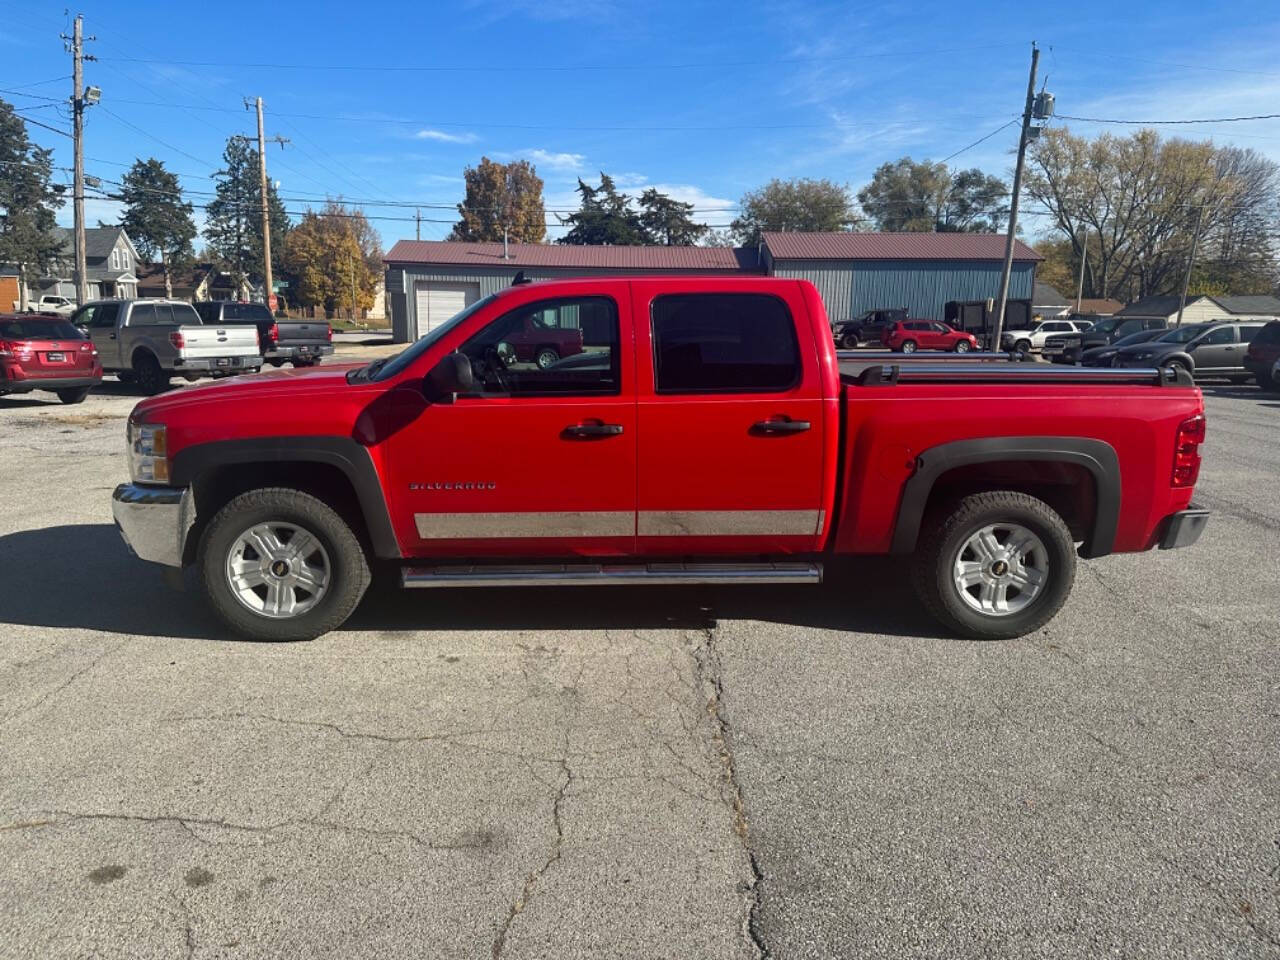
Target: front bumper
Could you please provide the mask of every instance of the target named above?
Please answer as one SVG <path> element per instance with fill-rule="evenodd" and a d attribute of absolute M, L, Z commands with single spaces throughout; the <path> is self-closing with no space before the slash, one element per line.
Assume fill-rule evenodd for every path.
<path fill-rule="evenodd" d="M 113 518 L 127 545 L 140 559 L 173 567 L 182 567 L 187 537 L 197 515 L 191 489 L 129 483 L 118 485 L 113 494 Z"/>
<path fill-rule="evenodd" d="M 1168 516 L 1164 522 L 1164 529 L 1159 542 L 1160 549 L 1170 549 L 1191 546 L 1197 542 L 1207 524 L 1210 514 L 1208 510 L 1192 507 Z"/>

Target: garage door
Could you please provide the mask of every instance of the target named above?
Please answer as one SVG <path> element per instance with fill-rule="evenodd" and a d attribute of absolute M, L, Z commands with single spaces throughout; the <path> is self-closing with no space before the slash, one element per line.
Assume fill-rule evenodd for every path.
<path fill-rule="evenodd" d="M 421 338 L 434 328 L 475 302 L 479 297 L 479 283 L 441 282 L 418 282 L 415 291 L 417 334 Z"/>

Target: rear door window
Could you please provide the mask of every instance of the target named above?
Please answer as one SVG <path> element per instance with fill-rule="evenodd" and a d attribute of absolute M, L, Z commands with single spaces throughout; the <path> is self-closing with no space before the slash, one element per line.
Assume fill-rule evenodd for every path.
<path fill-rule="evenodd" d="M 658 297 L 652 304 L 652 329 L 656 393 L 727 393 L 782 392 L 793 388 L 801 379 L 801 364 L 794 322 L 785 303 L 773 296 L 757 294 L 683 294 Z"/>
<path fill-rule="evenodd" d="M 157 320 L 156 305 L 152 304 L 136 304 L 130 312 L 128 320 L 128 325 L 132 327 L 137 326 L 143 326 L 156 325 L 159 321 Z"/>
<path fill-rule="evenodd" d="M 1241 342 L 1250 343 L 1254 341 L 1258 336 L 1263 328 L 1258 326 L 1243 326 L 1239 328 Z"/>

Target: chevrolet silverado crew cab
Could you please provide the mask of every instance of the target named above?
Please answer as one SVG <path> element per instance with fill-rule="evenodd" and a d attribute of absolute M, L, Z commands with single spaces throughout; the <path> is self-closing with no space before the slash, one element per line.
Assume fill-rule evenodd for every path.
<path fill-rule="evenodd" d="M 295 368 L 318 364 L 321 357 L 333 355 L 332 328 L 326 321 L 277 319 L 265 304 L 234 301 L 204 301 L 193 304 L 204 324 L 213 326 L 248 325 L 257 329 L 264 362 L 278 367 L 289 361 Z"/>
<path fill-rule="evenodd" d="M 1202 397 L 1184 371 L 1063 368 L 966 355 L 838 360 L 820 295 L 808 282 L 775 278 L 653 278 L 578 279 L 518 284 L 476 302 L 397 355 L 362 366 L 336 364 L 230 380 L 142 401 L 127 420 L 131 480 L 113 492 L 115 522 L 138 557 L 174 567 L 194 566 L 210 605 L 235 632 L 260 639 L 308 639 L 340 626 L 355 608 L 377 568 L 416 588 L 621 584 L 818 583 L 828 560 L 843 554 L 912 554 L 916 588 L 927 610 L 959 635 L 993 639 L 1026 635 L 1052 618 L 1071 592 L 1078 558 L 1190 545 L 1199 537 L 1208 513 L 1191 506 L 1205 424 Z M 507 349 L 533 323 L 577 332 L 587 362 L 538 364 Z"/>
<path fill-rule="evenodd" d="M 190 302 L 154 299 L 138 300 L 120 299 L 90 302 L 72 315 L 71 321 L 86 330 L 99 353 L 104 372 L 117 374 L 122 383 L 136 383 L 145 393 L 156 394 L 167 388 L 172 377 L 178 375 L 192 382 L 203 376 L 218 377 L 257 370 L 262 364 L 256 329 L 251 326 L 204 326 Z"/>

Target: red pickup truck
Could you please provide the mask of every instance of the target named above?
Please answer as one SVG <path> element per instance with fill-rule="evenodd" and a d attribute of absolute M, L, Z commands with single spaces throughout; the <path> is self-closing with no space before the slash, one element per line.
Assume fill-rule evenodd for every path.
<path fill-rule="evenodd" d="M 772 278 L 599 278 L 519 284 L 479 301 L 396 356 L 371 363 L 274 372 L 166 394 L 139 403 L 127 423 L 132 482 L 115 489 L 113 513 L 127 543 L 140 558 L 176 567 L 194 564 L 212 608 L 238 633 L 260 639 L 306 639 L 340 626 L 359 603 L 374 567 L 392 569 L 404 587 L 819 582 L 827 559 L 839 554 L 913 554 L 917 589 L 927 610 L 959 635 L 991 639 L 1022 636 L 1049 621 L 1072 588 L 1077 558 L 1192 544 L 1208 518 L 1191 504 L 1204 428 L 1202 396 L 1179 370 L 1082 369 L 1011 363 L 987 356 L 837 358 L 819 293 L 807 282 Z M 532 309 L 561 329 L 580 324 L 589 350 L 578 363 L 524 364 L 500 348 Z"/>

